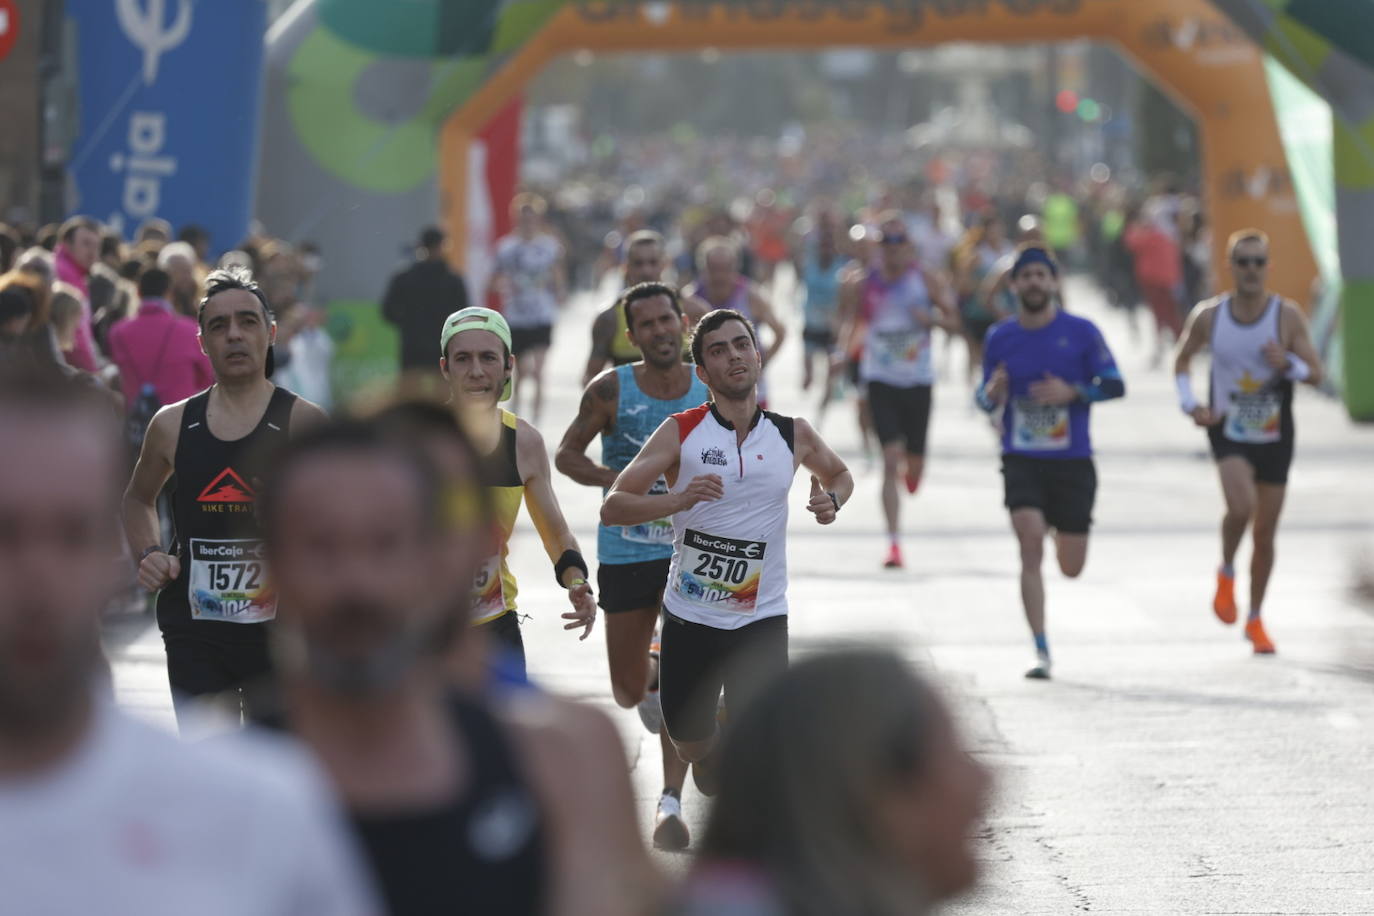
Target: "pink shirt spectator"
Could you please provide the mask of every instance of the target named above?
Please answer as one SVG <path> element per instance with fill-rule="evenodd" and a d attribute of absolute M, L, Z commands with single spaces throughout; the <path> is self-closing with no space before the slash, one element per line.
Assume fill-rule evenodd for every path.
<path fill-rule="evenodd" d="M 210 386 L 214 380 L 209 360 L 201 350 L 197 337 L 198 327 L 195 319 L 175 314 L 170 303 L 162 299 L 144 299 L 135 318 L 122 320 L 113 326 L 109 336 L 112 359 L 119 368 L 127 409 L 136 403 L 142 384 L 153 384 L 161 404 L 171 404 L 189 397 Z"/>
<path fill-rule="evenodd" d="M 73 349 L 63 354 L 69 365 L 90 372 L 96 372 L 99 366 L 96 360 L 87 277 L 88 271 L 76 262 L 65 244 L 58 244 L 55 254 L 55 267 L 57 280 L 71 285 L 81 291 L 82 303 L 82 316 L 77 325 Z"/>

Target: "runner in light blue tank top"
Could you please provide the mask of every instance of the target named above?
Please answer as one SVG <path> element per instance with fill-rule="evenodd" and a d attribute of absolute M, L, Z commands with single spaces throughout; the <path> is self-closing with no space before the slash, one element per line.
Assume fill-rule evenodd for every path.
<path fill-rule="evenodd" d="M 635 381 L 634 365 L 618 366 L 619 402 L 614 428 L 601 434 L 602 463 L 615 471 L 622 470 L 638 453 L 649 437 L 669 415 L 698 406 L 710 398 L 706 386 L 693 374 L 690 387 L 684 396 L 675 400 L 661 400 L 645 394 Z M 598 526 L 598 561 L 603 564 L 622 564 L 669 558 L 672 554 L 673 533 L 670 521 L 664 520 L 622 528 L 618 526 Z M 667 492 L 666 481 L 659 481 L 654 492 Z"/>

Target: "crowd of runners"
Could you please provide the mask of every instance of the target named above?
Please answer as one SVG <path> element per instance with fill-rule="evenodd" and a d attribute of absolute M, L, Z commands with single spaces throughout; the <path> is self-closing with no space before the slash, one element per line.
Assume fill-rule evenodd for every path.
<path fill-rule="evenodd" d="M 0 609 L 0 852 L 18 869 L 19 894 L 58 882 L 62 902 L 94 909 L 117 887 L 123 912 L 325 913 L 572 912 L 903 913 L 968 887 L 976 871 L 969 841 L 987 793 L 987 774 L 966 756 L 938 698 L 890 652 L 826 654 L 788 670 L 788 529 L 794 508 L 822 526 L 845 523 L 855 476 L 818 430 L 851 410 L 880 485 L 886 545 L 853 564 L 903 569 L 902 511 L 923 487 L 938 350 L 946 338 L 967 344 L 970 397 L 998 432 L 1005 504 L 1020 554 L 1020 594 L 1035 656 L 1027 678 L 1052 677 L 1042 559 L 1047 538 L 1066 578 L 1085 566 L 1097 488 L 1090 428 L 1093 406 L 1128 394 L 1104 333 L 1063 300 L 1065 261 L 1092 257 L 1034 216 L 1009 222 L 993 204 L 951 215 L 933 190 L 906 209 L 884 204 L 853 213 L 819 202 L 787 222 L 719 220 L 680 258 L 654 229 L 629 230 L 606 255 L 615 290 L 586 328 L 560 317 L 569 296 L 565 250 L 537 194 L 516 197 L 511 234 L 497 242 L 490 305 L 477 307 L 443 261 L 443 235 L 425 232 L 418 265 L 391 285 L 385 309 L 402 329 L 403 380 L 393 397 L 329 411 L 280 372 L 279 302 L 244 262 L 205 272 L 191 243 L 133 269 L 140 337 L 94 324 L 87 290 L 78 289 L 71 335 L 58 339 L 51 260 L 17 251 L 0 280 L 0 559 L 7 571 Z M 1151 298 L 1162 332 L 1178 330 L 1175 370 L 1181 416 L 1209 441 L 1225 502 L 1212 612 L 1228 626 L 1240 617 L 1234 558 L 1247 529 L 1253 541 L 1244 630 L 1255 654 L 1276 652 L 1262 615 L 1295 435 L 1293 385 L 1320 383 L 1324 371 L 1301 310 L 1266 286 L 1271 245 L 1258 228 L 1230 236 L 1226 291 L 1198 302 L 1184 325 Z M 605 714 L 545 692 L 527 667 L 510 549 L 523 504 L 566 600 L 559 610 L 571 640 L 604 628 L 611 696 L 660 738 L 663 785 L 649 839 L 659 849 L 698 848 L 702 861 L 684 888 L 671 891 L 645 851 L 618 736 Z M 155 594 L 176 718 L 187 733 L 210 707 L 253 726 L 239 741 L 179 744 L 115 711 L 99 649 L 99 612 L 136 566 L 138 585 Z M 576 415 L 551 414 L 548 354 L 556 330 L 589 342 Z M 55 269 L 87 282 L 101 249 L 99 225 L 78 217 L 55 234 Z M 800 359 L 811 418 L 770 410 L 769 365 L 784 353 Z M 576 484 L 603 491 L 594 552 L 578 541 L 558 499 Z M 700 794 L 719 798 L 702 837 L 693 837 L 681 808 L 688 774 Z M 1153 255 L 1176 215 L 1161 207 L 1130 244 Z M 804 816 L 798 793 L 825 784 L 835 799 Z M 1189 369 L 1210 351 L 1209 394 L 1200 402 Z M 178 256 L 201 272 L 190 298 L 175 277 Z M 777 776 L 778 761 L 805 761 L 796 785 Z M 82 861 L 88 880 L 60 882 L 66 860 Z M 779 301 L 780 272 L 794 275 L 797 301 Z M 106 359 L 124 371 L 117 392 L 99 372 Z M 173 362 L 181 389 L 158 389 Z M 130 474 L 121 443 L 140 443 Z"/>

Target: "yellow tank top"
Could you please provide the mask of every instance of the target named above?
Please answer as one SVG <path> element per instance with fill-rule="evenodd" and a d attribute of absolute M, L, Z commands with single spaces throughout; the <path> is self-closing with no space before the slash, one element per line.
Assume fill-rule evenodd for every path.
<path fill-rule="evenodd" d="M 642 358 L 641 351 L 627 338 L 628 328 L 623 308 L 613 307 L 615 312 L 616 328 L 611 344 L 610 353 L 613 364 L 617 366 L 635 362 Z"/>
<path fill-rule="evenodd" d="M 472 616 L 473 626 L 488 622 L 516 609 L 517 583 L 508 566 L 508 544 L 523 500 L 524 486 L 518 467 L 516 442 L 517 418 L 513 413 L 501 408 L 502 429 L 497 448 L 483 459 L 483 472 L 491 499 L 499 536 L 498 550 L 483 562 L 478 571 L 473 588 L 474 606 Z"/>

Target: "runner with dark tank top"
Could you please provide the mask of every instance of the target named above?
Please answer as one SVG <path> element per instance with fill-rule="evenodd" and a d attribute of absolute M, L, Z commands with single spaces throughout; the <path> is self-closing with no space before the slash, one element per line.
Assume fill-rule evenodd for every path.
<path fill-rule="evenodd" d="M 585 390 L 577 416 L 565 434 L 555 459 L 558 469 L 579 483 L 608 489 L 668 416 L 703 404 L 710 395 L 705 385 L 679 357 L 686 324 L 677 293 L 670 286 L 647 282 L 627 290 L 620 302 L 637 349 L 644 354 L 644 361 L 603 373 Z M 657 647 L 653 642 L 672 552 L 673 527 L 667 518 L 629 526 L 600 525 L 598 533 L 598 584 L 601 608 L 606 612 L 605 624 L 613 697 L 622 708 L 637 706 L 646 728 L 659 735 L 663 753 L 664 788 L 658 804 L 654 834 L 655 846 L 673 849 L 685 848 L 691 840 L 681 813 L 681 794 L 687 770 L 663 729 L 657 677 Z M 601 436 L 601 463 L 588 458 L 586 450 L 595 436 Z M 667 492 L 667 481 L 660 481 L 652 491 Z"/>
<path fill-rule="evenodd" d="M 246 271 L 219 271 L 211 274 L 199 312 L 200 338 L 217 380 L 209 390 L 159 410 L 151 423 L 125 497 L 125 527 L 130 546 L 140 554 L 139 581 L 146 588 L 159 591 L 156 616 L 164 638 L 170 686 L 179 723 L 186 726 L 189 699 L 228 692 L 242 693 L 242 687 L 269 674 L 268 629 L 278 607 L 268 572 L 254 510 L 255 495 L 269 455 L 297 427 L 324 419 L 324 411 L 269 381 L 275 328 L 265 299 Z M 158 494 L 174 474 L 175 544 L 161 545 L 156 503 Z"/>
<path fill-rule="evenodd" d="M 596 710 L 532 690 L 501 690 L 478 682 L 455 694 L 453 659 L 474 646 L 466 608 L 478 569 L 488 558 L 492 517 L 478 470 L 477 451 L 454 415 L 424 431 L 376 422 L 347 421 L 318 428 L 292 440 L 275 461 L 259 498 L 263 532 L 285 613 L 277 624 L 281 691 L 290 728 L 311 750 L 330 778 L 394 916 L 463 913 L 527 916 L 548 913 L 590 913 L 625 916 L 656 912 L 658 884 L 639 838 L 624 755 L 613 724 Z"/>
<path fill-rule="evenodd" d="M 1261 620 L 1262 605 L 1274 564 L 1275 536 L 1296 440 L 1292 406 L 1294 383 L 1321 384 L 1325 371 L 1300 308 L 1266 289 L 1270 243 L 1262 231 L 1250 229 L 1235 232 L 1227 242 L 1234 289 L 1197 305 L 1187 322 L 1174 364 L 1180 408 L 1206 431 L 1221 482 L 1226 508 L 1222 523 L 1222 554 L 1213 601 L 1213 612 L 1227 626 L 1237 621 L 1234 559 L 1248 526 L 1252 532 L 1250 608 L 1244 631 L 1256 654 L 1271 654 L 1276 650 Z M 1209 403 L 1200 404 L 1192 390 L 1190 370 L 1191 359 L 1206 348 L 1212 352 Z"/>

